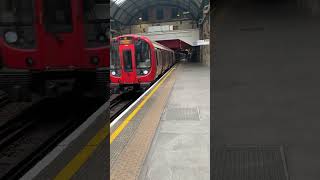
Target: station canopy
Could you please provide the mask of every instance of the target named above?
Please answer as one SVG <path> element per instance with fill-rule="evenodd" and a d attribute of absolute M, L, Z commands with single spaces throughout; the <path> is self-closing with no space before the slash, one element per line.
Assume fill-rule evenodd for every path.
<path fill-rule="evenodd" d="M 198 18 L 201 12 L 201 6 L 202 0 L 111 0 L 111 18 L 116 20 L 124 24 L 128 25 L 132 22 L 134 18 L 138 16 L 142 11 L 151 6 L 170 6 L 179 8 L 186 12 L 190 13 L 191 17 L 195 19 Z"/>

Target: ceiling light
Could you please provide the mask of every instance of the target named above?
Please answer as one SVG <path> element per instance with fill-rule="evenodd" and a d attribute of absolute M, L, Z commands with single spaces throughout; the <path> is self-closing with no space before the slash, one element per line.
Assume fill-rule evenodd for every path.
<path fill-rule="evenodd" d="M 113 1 L 116 5 L 120 6 L 127 0 L 112 0 L 112 3 Z"/>

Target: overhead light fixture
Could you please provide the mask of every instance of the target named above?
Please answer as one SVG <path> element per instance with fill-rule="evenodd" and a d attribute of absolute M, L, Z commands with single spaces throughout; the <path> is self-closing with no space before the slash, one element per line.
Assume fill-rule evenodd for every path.
<path fill-rule="evenodd" d="M 127 0 L 112 0 L 116 5 L 120 6 Z"/>
<path fill-rule="evenodd" d="M 139 17 L 139 20 L 142 20 L 142 17 Z"/>

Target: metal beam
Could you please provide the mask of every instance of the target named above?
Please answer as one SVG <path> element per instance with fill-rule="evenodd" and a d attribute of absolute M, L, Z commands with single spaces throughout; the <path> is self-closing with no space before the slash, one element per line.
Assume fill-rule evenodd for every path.
<path fill-rule="evenodd" d="M 195 19 L 199 17 L 200 12 L 200 8 L 195 1 L 197 0 L 177 0 L 173 1 L 165 0 L 153 0 L 155 1 L 149 0 L 127 0 L 127 2 L 131 2 L 135 8 L 142 10 L 143 10 L 150 6 L 160 5 L 172 5 L 180 8 L 181 9 L 188 10 L 190 11 L 193 18 Z M 132 14 L 123 8 L 123 7 L 126 2 L 124 2 L 122 6 L 117 6 L 113 1 L 111 4 L 111 8 L 117 8 L 115 12 L 112 15 L 113 18 L 117 18 L 116 17 L 120 11 L 120 9 L 124 12 L 130 17 L 129 21 L 125 22 L 122 23 L 126 24 L 131 23 L 134 17 L 136 17 L 138 13 Z M 144 5 L 141 7 L 137 2 L 140 2 Z M 123 14 L 119 16 L 120 18 L 124 15 Z M 123 21 L 123 19 L 118 19 L 121 21 Z M 135 1 L 137 1 L 136 2 L 132 2 Z M 201 1 L 196 1 L 199 2 Z"/>
<path fill-rule="evenodd" d="M 183 7 L 180 5 L 172 3 L 174 2 L 168 3 L 170 2 L 166 3 L 161 3 L 161 4 L 157 2 L 155 3 L 154 3 L 147 5 L 143 6 L 143 10 L 147 9 L 147 8 L 161 5 L 164 6 L 174 6 L 179 8 L 183 10 L 184 11 L 190 10 L 191 11 L 190 13 L 193 20 L 196 20 L 198 16 L 198 14 L 197 14 L 190 9 L 186 8 L 188 7 Z M 137 17 L 139 13 L 135 13 L 128 21 L 124 22 L 124 24 L 129 25 L 132 23 L 133 19 Z"/>

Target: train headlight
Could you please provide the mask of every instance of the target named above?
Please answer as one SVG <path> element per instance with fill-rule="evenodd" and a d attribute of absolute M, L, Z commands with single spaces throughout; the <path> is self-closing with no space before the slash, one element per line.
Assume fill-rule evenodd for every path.
<path fill-rule="evenodd" d="M 107 41 L 107 36 L 103 34 L 99 34 L 97 37 L 97 39 L 98 41 L 103 43 Z"/>
<path fill-rule="evenodd" d="M 91 57 L 91 63 L 95 65 L 98 65 L 100 60 L 99 61 L 99 57 L 95 56 L 93 57 Z"/>
<path fill-rule="evenodd" d="M 148 70 L 144 70 L 143 73 L 144 75 L 148 74 L 149 71 Z"/>
<path fill-rule="evenodd" d="M 110 73 L 114 76 L 117 74 L 115 73 L 117 72 L 113 71 Z"/>
<path fill-rule="evenodd" d="M 9 31 L 5 33 L 4 36 L 5 41 L 10 44 L 15 43 L 18 41 L 18 34 L 16 32 L 12 31 Z"/>
<path fill-rule="evenodd" d="M 25 59 L 25 61 L 26 65 L 30 67 L 34 65 L 34 62 L 32 58 L 29 57 Z"/>

